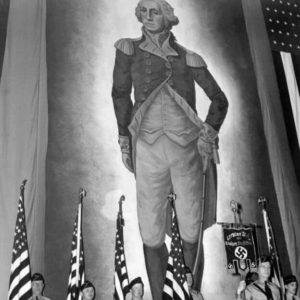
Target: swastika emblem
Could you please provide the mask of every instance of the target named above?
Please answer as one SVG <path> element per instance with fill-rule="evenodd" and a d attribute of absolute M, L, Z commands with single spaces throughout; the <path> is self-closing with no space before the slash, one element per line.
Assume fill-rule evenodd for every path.
<path fill-rule="evenodd" d="M 243 248 L 245 247 L 240 246 L 236 248 L 234 254 L 235 252 L 235 256 L 240 259 L 246 259 L 248 255 L 248 253 L 247 249 Z"/>

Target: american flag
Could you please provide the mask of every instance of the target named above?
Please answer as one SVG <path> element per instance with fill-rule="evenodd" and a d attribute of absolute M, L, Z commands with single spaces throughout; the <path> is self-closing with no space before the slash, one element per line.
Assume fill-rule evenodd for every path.
<path fill-rule="evenodd" d="M 288 130 L 288 136 L 292 154 L 295 164 L 300 163 L 300 96 L 299 92 L 300 78 L 300 4 L 299 0 L 261 0 L 264 14 L 265 22 L 269 38 L 271 48 L 273 51 L 273 57 L 282 104 L 284 111 L 285 122 Z M 300 178 L 300 170 L 296 167 L 297 176 Z"/>
<path fill-rule="evenodd" d="M 266 25 L 272 49 L 278 51 L 291 52 L 300 55 L 300 4 L 299 0 L 262 0 Z"/>
<path fill-rule="evenodd" d="M 27 238 L 26 223 L 25 211 L 24 202 L 24 190 L 26 181 L 22 185 L 19 199 L 17 216 L 15 229 L 11 268 L 9 285 L 8 300 L 28 300 L 32 294 L 31 285 L 31 272 Z"/>
<path fill-rule="evenodd" d="M 75 220 L 72 238 L 72 243 L 70 265 L 70 271 L 68 285 L 68 289 L 67 300 L 81 300 L 82 298 L 80 291 L 80 286 L 84 283 L 85 279 L 85 264 L 83 243 L 82 226 L 81 218 L 82 214 L 82 203 L 80 202 L 78 206 L 78 212 Z"/>
<path fill-rule="evenodd" d="M 177 219 L 173 208 L 172 228 L 172 232 L 171 247 L 169 255 L 166 275 L 164 287 L 163 292 L 163 300 L 169 300 L 173 299 L 176 300 L 192 300 L 187 282 L 186 275 L 184 257 L 182 247 L 182 243 L 178 228 Z"/>
<path fill-rule="evenodd" d="M 277 251 L 277 249 L 273 232 L 270 220 L 268 216 L 268 214 L 264 206 L 262 210 L 262 211 L 267 240 L 269 254 L 272 260 L 272 265 L 274 272 L 274 276 L 273 280 L 280 288 L 280 290 L 283 298 L 284 295 L 284 291 L 285 291 L 281 268 Z M 265 201 L 267 200 L 264 198 L 259 198 Z"/>
<path fill-rule="evenodd" d="M 282 108 L 291 155 L 297 180 L 300 182 L 300 93 L 299 89 L 300 83 L 300 0 L 261 0 L 264 17 L 270 43 L 277 80 Z M 281 293 L 284 294 L 284 287 L 273 233 L 270 221 L 265 211 L 264 219 L 270 255 L 273 257 L 273 264 L 278 283 L 281 288 Z M 287 234 L 287 240 L 295 241 L 295 237 L 290 230 L 291 234 Z M 287 214 L 292 215 L 289 211 L 290 208 L 286 207 L 283 211 L 283 215 Z M 282 190 L 283 196 L 288 198 L 286 191 Z M 297 261 L 297 255 L 290 259 Z M 280 173 L 284 177 L 284 172 L 281 168 Z M 293 223 L 293 218 L 288 221 Z M 292 199 L 287 199 L 287 203 Z"/>
<path fill-rule="evenodd" d="M 129 282 L 127 269 L 125 256 L 124 245 L 124 240 L 123 231 L 124 221 L 122 215 L 122 202 L 125 199 L 123 195 L 119 202 L 119 210 L 117 219 L 116 224 L 116 228 L 115 251 L 115 262 L 114 285 L 114 300 L 124 300 L 126 295 L 129 291 Z"/>

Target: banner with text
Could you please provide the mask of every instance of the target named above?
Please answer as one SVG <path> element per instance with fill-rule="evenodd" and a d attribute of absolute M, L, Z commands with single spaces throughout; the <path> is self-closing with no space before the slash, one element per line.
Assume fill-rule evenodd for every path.
<path fill-rule="evenodd" d="M 223 231 L 224 235 L 225 247 L 227 258 L 227 268 L 230 270 L 234 270 L 238 273 L 239 270 L 244 271 L 247 269 L 250 270 L 256 267 L 257 251 L 257 247 L 255 227 L 249 226 L 236 227 L 232 226 L 223 225 Z"/>

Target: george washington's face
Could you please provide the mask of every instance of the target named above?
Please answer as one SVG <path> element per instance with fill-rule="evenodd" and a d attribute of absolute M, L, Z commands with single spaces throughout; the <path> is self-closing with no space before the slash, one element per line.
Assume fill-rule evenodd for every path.
<path fill-rule="evenodd" d="M 163 31 L 164 29 L 164 18 L 160 7 L 158 3 L 152 0 L 142 0 L 140 4 L 140 6 L 141 20 L 145 28 L 149 31 L 153 33 L 157 33 Z"/>

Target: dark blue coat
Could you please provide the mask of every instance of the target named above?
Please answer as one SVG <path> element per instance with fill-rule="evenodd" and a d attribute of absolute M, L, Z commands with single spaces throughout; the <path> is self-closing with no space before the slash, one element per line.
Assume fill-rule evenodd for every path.
<path fill-rule="evenodd" d="M 113 75 L 113 84 L 112 95 L 116 117 L 118 124 L 119 135 L 125 136 L 129 136 L 128 126 L 132 118 L 142 104 L 157 87 L 165 81 L 181 96 L 182 96 L 191 108 L 196 112 L 195 95 L 195 81 L 203 89 L 212 102 L 209 108 L 207 117 L 205 121 L 218 131 L 226 115 L 228 106 L 228 102 L 224 94 L 207 68 L 205 62 L 199 55 L 187 50 L 178 44 L 172 34 L 170 40 L 170 46 L 174 51 L 174 55 L 163 57 L 152 51 L 144 37 L 136 40 L 130 39 L 125 39 L 119 40 L 116 44 L 116 57 Z M 130 96 L 132 89 L 134 86 L 134 97 L 135 99 L 134 106 Z"/>

